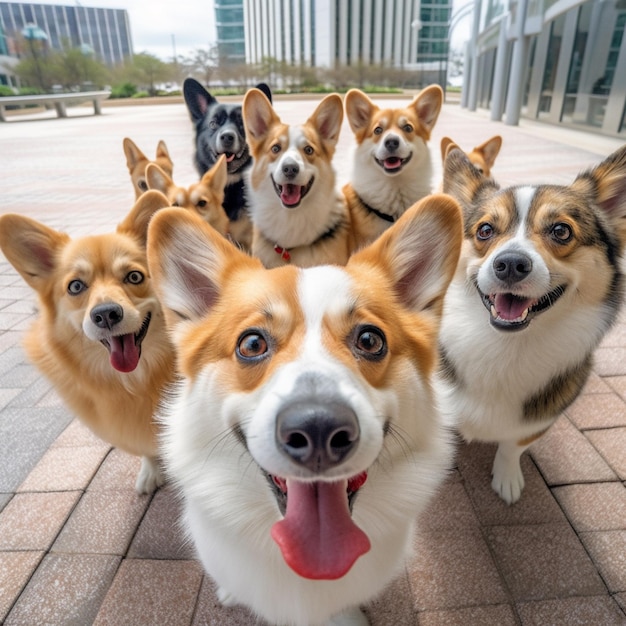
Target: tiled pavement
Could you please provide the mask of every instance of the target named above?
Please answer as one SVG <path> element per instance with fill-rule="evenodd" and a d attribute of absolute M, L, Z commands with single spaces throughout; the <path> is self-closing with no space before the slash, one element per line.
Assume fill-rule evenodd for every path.
<path fill-rule="evenodd" d="M 494 449 L 488 445 L 461 446 L 456 468 L 424 517 L 415 540 L 416 554 L 399 580 L 367 608 L 374 626 L 405 625 L 626 625 L 626 315 L 625 311 L 597 352 L 595 371 L 582 396 L 522 460 L 527 486 L 520 503 L 508 508 L 491 491 L 488 477 Z M 186 625 L 237 625 L 258 624 L 246 610 L 219 607 L 212 582 L 203 573 L 177 526 L 178 501 L 167 486 L 150 496 L 137 496 L 132 488 L 140 461 L 101 442 L 72 417 L 52 389 L 26 360 L 19 343 L 34 314 L 34 296 L 8 263 L 0 255 L 0 622 L 8 625 L 73 624 Z M 88 109 L 72 109 L 67 120 L 39 114 L 0 125 L 0 212 L 20 212 L 77 236 L 112 229 L 133 204 L 133 196 L 122 150 L 122 137 L 129 136 L 150 156 L 160 138 L 165 140 L 175 163 L 174 178 L 180 185 L 193 183 L 191 124 L 182 103 L 158 106 L 106 107 L 98 118 Z M 447 134 L 467 149 L 500 132 L 505 140 L 493 174 L 504 184 L 520 182 L 570 182 L 578 171 L 599 161 L 624 142 L 524 121 L 519 128 L 490 122 L 484 113 L 470 114 L 448 103 L 439 118 L 431 144 L 436 170 L 440 171 L 438 143 Z M 277 100 L 276 107 L 285 120 L 296 123 L 312 111 L 315 101 Z M 345 123 L 335 163 L 341 180 L 348 176 L 351 134 Z"/>

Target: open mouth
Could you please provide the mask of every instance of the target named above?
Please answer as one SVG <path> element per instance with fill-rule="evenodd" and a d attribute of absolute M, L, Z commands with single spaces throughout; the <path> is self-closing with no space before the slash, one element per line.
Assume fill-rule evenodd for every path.
<path fill-rule="evenodd" d="M 287 565 L 299 575 L 307 579 L 334 580 L 343 577 L 351 568 L 357 559 L 370 550 L 371 544 L 366 534 L 353 522 L 351 514 L 352 506 L 357 493 L 367 479 L 367 471 L 353 477 L 335 482 L 306 482 L 266 475 L 274 493 L 283 518 L 272 527 L 271 534 L 281 551 Z"/>
<path fill-rule="evenodd" d="M 375 159 L 378 165 L 382 167 L 385 172 L 390 173 L 396 173 L 400 172 L 407 163 L 411 160 L 412 154 L 405 158 L 401 158 L 397 156 L 390 156 L 386 158 L 381 160 Z"/>
<path fill-rule="evenodd" d="M 296 208 L 311 189 L 313 185 L 315 178 L 313 175 L 305 186 L 290 184 L 279 185 L 272 177 L 272 181 L 276 192 L 282 203 L 287 208 Z"/>
<path fill-rule="evenodd" d="M 132 372 L 137 366 L 139 362 L 141 354 L 141 344 L 147 333 L 151 318 L 151 313 L 148 313 L 143 322 L 141 327 L 137 333 L 130 333 L 122 335 L 112 336 L 107 339 L 100 340 L 110 353 L 110 362 L 112 367 L 120 372 L 127 373 Z"/>
<path fill-rule="evenodd" d="M 484 305 L 490 313 L 490 324 L 500 330 L 508 331 L 523 330 L 535 316 L 553 306 L 566 290 L 566 285 L 561 285 L 538 299 L 525 298 L 511 293 L 485 294 L 477 287 Z"/>

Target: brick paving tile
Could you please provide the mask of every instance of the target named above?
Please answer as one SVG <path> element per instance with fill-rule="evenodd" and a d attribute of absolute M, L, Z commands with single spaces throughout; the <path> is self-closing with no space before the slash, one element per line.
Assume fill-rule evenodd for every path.
<path fill-rule="evenodd" d="M 620 483 L 614 483 L 582 484 L 559 487 L 554 489 L 555 496 L 562 507 L 571 524 L 578 532 L 596 530 L 616 530 L 623 529 L 626 525 L 626 486 Z"/>
<path fill-rule="evenodd" d="M 566 598 L 537 602 L 521 603 L 518 608 L 520 613 L 522 626 L 555 626 L 561 624 L 569 626 L 624 626 L 625 621 L 624 615 L 619 609 L 616 603 L 611 598 L 604 596 Z"/>
<path fill-rule="evenodd" d="M 589 430 L 584 433 L 587 438 L 617 475 L 622 480 L 626 480 L 626 427 L 616 428 L 597 430 Z"/>

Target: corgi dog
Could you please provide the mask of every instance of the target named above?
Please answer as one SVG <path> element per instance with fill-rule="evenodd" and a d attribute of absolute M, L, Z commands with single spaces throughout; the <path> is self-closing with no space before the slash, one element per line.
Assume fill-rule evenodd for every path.
<path fill-rule="evenodd" d="M 356 88 L 347 92 L 345 99 L 345 109 L 347 118 L 356 140 L 351 178 L 343 188 L 350 212 L 356 248 L 372 241 L 400 217 L 404 211 L 420 199 L 431 193 L 432 165 L 428 142 L 440 112 L 443 101 L 443 90 L 437 85 L 432 85 L 422 90 L 407 107 L 381 109 L 364 93 Z"/>
<path fill-rule="evenodd" d="M 156 413 L 165 387 L 172 381 L 174 367 L 173 348 L 166 334 L 162 310 L 153 288 L 147 264 L 145 245 L 149 220 L 155 212 L 170 204 L 158 191 L 148 191 L 142 195 L 114 233 L 90 236 L 74 239 L 25 216 L 6 214 L 0 217 L 0 247 L 5 256 L 38 296 L 39 314 L 25 336 L 25 350 L 30 360 L 53 385 L 69 408 L 96 434 L 110 444 L 143 458 L 136 484 L 137 492 L 147 493 L 163 483 L 163 476 L 158 462 Z"/>
<path fill-rule="evenodd" d="M 179 357 L 180 379 L 163 416 L 162 450 L 166 472 L 184 499 L 184 522 L 206 571 L 217 582 L 221 603 L 245 605 L 271 624 L 367 624 L 358 606 L 369 601 L 400 573 L 412 543 L 415 520 L 447 473 L 453 454 L 452 435 L 437 413 L 431 381 L 437 366 L 437 332 L 445 291 L 456 265 L 462 239 L 460 206 L 450 196 L 434 195 L 410 210 L 379 241 L 353 255 L 345 266 L 331 265 L 302 268 L 290 264 L 267 270 L 260 261 L 237 250 L 191 213 L 167 209 L 158 213 L 150 225 L 148 239 L 149 264 Z"/>
<path fill-rule="evenodd" d="M 149 163 L 154 163 L 160 167 L 167 175 L 171 177 L 173 173 L 173 163 L 170 157 L 168 150 L 164 141 L 160 140 L 157 146 L 155 161 L 150 161 L 145 155 L 130 138 L 123 138 L 123 147 L 127 162 L 127 165 L 135 193 L 136 200 L 144 192 L 148 190 L 148 187 L 145 175 L 146 168 Z"/>
<path fill-rule="evenodd" d="M 168 199 L 171 206 L 181 207 L 196 211 L 204 220 L 224 236 L 231 235 L 229 220 L 222 206 L 227 175 L 227 164 L 225 155 L 221 155 L 213 167 L 204 174 L 199 182 L 193 184 L 187 188 L 181 187 L 175 184 L 172 178 L 157 165 L 153 163 L 149 164 L 146 169 L 146 181 L 149 188 L 162 192 Z M 233 222 L 233 232 L 237 234 L 238 222 Z M 236 237 L 232 237 L 236 242 Z"/>
<path fill-rule="evenodd" d="M 303 267 L 330 263 L 345 264 L 351 251 L 350 221 L 345 201 L 336 186 L 336 177 L 332 162 L 343 119 L 343 104 L 339 94 L 330 94 L 323 99 L 306 122 L 300 126 L 292 126 L 282 123 L 268 99 L 258 89 L 251 89 L 245 95 L 242 108 L 245 127 L 253 162 L 247 176 L 248 204 L 253 227 L 252 254 L 260 259 L 267 268 L 277 267 L 290 263 Z"/>
<path fill-rule="evenodd" d="M 491 171 L 495 163 L 495 160 L 501 148 L 502 142 L 502 136 L 496 135 L 475 147 L 469 152 L 466 153 L 469 160 L 478 172 L 488 178 L 491 178 Z M 440 144 L 442 159 L 444 163 L 449 150 L 459 147 L 450 137 L 443 137 Z"/>
<path fill-rule="evenodd" d="M 455 148 L 447 156 L 444 169 L 444 191 L 458 199 L 463 207 L 465 239 L 458 269 L 446 297 L 440 340 L 441 352 L 442 405 L 445 412 L 457 421 L 460 433 L 468 442 L 474 439 L 499 443 L 493 466 L 492 487 L 505 502 L 512 503 L 520 499 L 524 484 L 519 458 L 529 445 L 546 431 L 564 409 L 575 400 L 592 370 L 593 352 L 618 315 L 623 297 L 624 278 L 620 265 L 626 242 L 626 145 L 591 170 L 580 174 L 570 186 L 526 185 L 502 189 L 478 172 L 464 153 Z"/>

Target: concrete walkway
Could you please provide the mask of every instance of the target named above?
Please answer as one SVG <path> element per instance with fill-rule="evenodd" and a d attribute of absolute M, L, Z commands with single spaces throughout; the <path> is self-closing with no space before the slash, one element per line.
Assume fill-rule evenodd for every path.
<path fill-rule="evenodd" d="M 397 582 L 366 609 L 374 626 L 611 625 L 626 624 L 626 312 L 597 351 L 594 373 L 582 396 L 522 459 L 527 486 L 521 501 L 509 508 L 491 492 L 489 474 L 494 448 L 487 445 L 460 446 L 457 467 L 422 520 L 415 542 L 416 553 Z M 260 624 L 244 608 L 225 609 L 218 604 L 211 579 L 206 577 L 178 528 L 179 502 L 167 486 L 150 496 L 137 496 L 132 488 L 140 461 L 102 443 L 75 420 L 48 384 L 26 360 L 20 342 L 34 315 L 35 296 L 0 254 L 0 623 L 8 625 L 217 625 L 222 626 Z M 122 138 L 130 137 L 150 157 L 160 139 L 165 140 L 175 164 L 174 181 L 185 186 L 194 182 L 192 126 L 183 104 L 157 106 L 107 107 L 95 118 L 89 109 L 69 109 L 65 120 L 29 114 L 0 128 L 2 184 L 0 194 L 0 212 L 20 212 L 74 236 L 111 231 L 133 205 L 134 197 L 122 149 Z M 436 126 L 431 146 L 438 177 L 440 172 L 439 139 L 448 134 L 466 150 L 499 133 L 505 140 L 493 173 L 502 184 L 533 182 L 569 183 L 580 170 L 597 163 L 625 141 L 525 122 L 518 128 L 490 122 L 484 113 L 473 114 L 446 104 Z M 285 122 L 305 121 L 319 100 L 276 102 L 276 108 Z M 341 182 L 349 175 L 352 134 L 345 122 L 335 162 Z"/>

